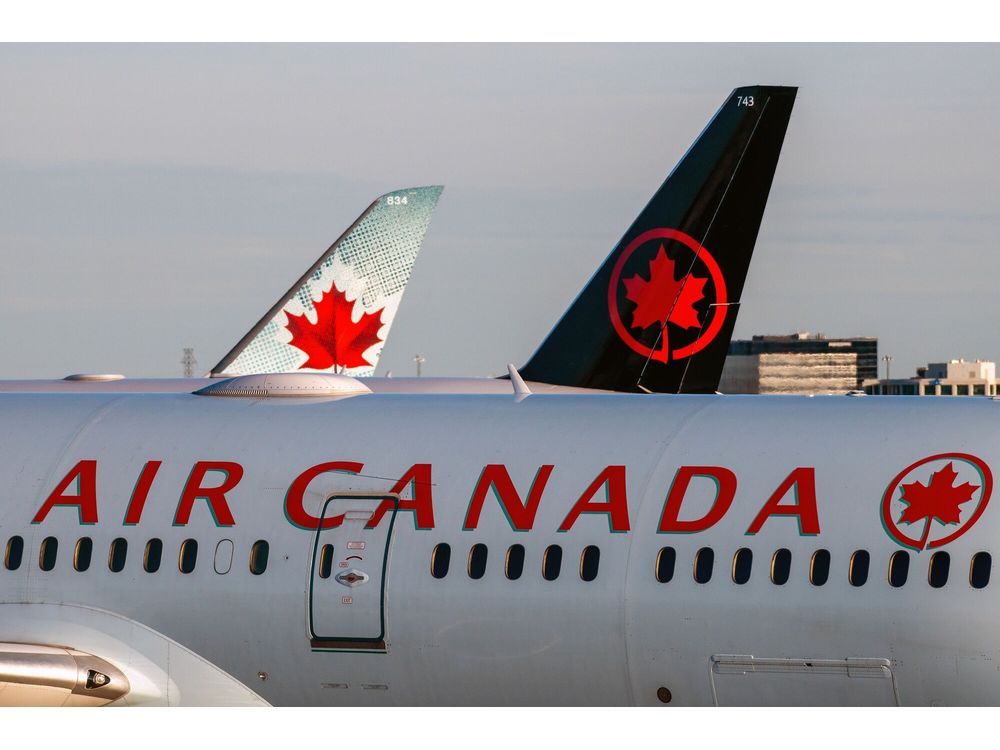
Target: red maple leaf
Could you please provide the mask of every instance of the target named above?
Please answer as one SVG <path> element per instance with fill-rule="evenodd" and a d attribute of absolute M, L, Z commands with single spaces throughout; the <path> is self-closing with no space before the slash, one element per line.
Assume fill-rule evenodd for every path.
<path fill-rule="evenodd" d="M 700 327 L 699 314 L 694 305 L 705 297 L 704 289 L 708 279 L 691 276 L 675 279 L 675 264 L 667 255 L 662 242 L 657 254 L 649 263 L 650 279 L 645 279 L 639 274 L 623 280 L 626 290 L 626 299 L 637 304 L 632 314 L 631 328 L 646 328 L 655 324 L 663 326 L 668 322 L 686 329 Z"/>
<path fill-rule="evenodd" d="M 307 360 L 299 367 L 321 370 L 328 370 L 335 367 L 349 368 L 373 366 L 363 355 L 368 348 L 384 340 L 379 336 L 384 308 L 370 314 L 363 312 L 357 323 L 352 320 L 354 302 L 347 299 L 334 283 L 329 291 L 314 304 L 317 322 L 313 323 L 304 315 L 287 314 L 287 327 L 292 336 L 291 345 L 307 354 Z"/>
<path fill-rule="evenodd" d="M 958 486 L 953 486 L 958 475 L 953 466 L 953 462 L 949 462 L 945 467 L 933 473 L 927 486 L 919 482 L 903 483 L 901 501 L 907 504 L 900 517 L 898 522 L 910 524 L 925 520 L 925 528 L 921 542 L 921 550 L 926 543 L 932 520 L 936 520 L 943 525 L 960 523 L 961 510 L 959 506 L 971 500 L 973 492 L 980 488 L 967 482 Z"/>

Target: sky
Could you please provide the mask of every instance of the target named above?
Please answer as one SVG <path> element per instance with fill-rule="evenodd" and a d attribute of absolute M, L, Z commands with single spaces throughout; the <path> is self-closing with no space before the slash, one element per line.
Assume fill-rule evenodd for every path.
<path fill-rule="evenodd" d="M 1000 112 L 1000 47 L 993 45 L 622 45 L 0 45 L 0 378 L 58 377 L 77 372 L 119 372 L 134 376 L 178 376 L 183 347 L 193 347 L 201 370 L 213 366 L 376 196 L 399 187 L 446 185 L 376 372 L 413 375 L 418 352 L 426 375 L 491 375 L 526 361 L 733 87 L 758 83 L 800 86 L 742 300 L 735 336 L 813 331 L 832 336 L 875 335 L 897 378 L 932 360 L 1000 358 L 1000 300 L 1000 159 L 995 120 Z"/>

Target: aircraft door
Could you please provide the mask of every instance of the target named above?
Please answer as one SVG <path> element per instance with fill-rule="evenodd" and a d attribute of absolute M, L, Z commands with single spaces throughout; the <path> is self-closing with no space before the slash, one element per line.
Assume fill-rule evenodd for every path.
<path fill-rule="evenodd" d="M 326 500 L 321 517 L 330 528 L 319 528 L 314 536 L 309 588 L 308 621 L 312 648 L 326 650 L 385 651 L 385 578 L 392 532 L 398 507 L 398 498 L 392 495 L 335 495 Z M 392 504 L 373 528 L 369 523 L 378 507 L 387 502 Z"/>

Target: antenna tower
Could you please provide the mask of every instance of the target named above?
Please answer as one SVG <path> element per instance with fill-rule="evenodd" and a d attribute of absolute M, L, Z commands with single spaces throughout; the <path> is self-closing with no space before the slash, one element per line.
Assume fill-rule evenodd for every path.
<path fill-rule="evenodd" d="M 185 347 L 183 350 L 183 354 L 181 362 L 183 369 L 183 376 L 186 378 L 190 378 L 194 377 L 194 368 L 197 363 L 194 354 L 194 349 L 190 347 Z"/>

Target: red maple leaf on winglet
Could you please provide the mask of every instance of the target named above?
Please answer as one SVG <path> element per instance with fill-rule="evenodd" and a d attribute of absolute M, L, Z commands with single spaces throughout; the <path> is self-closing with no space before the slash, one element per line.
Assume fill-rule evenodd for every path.
<path fill-rule="evenodd" d="M 922 548 L 928 536 L 932 518 L 943 524 L 959 524 L 961 511 L 959 506 L 971 500 L 973 492 L 980 488 L 967 482 L 958 486 L 953 486 L 958 475 L 953 466 L 953 462 L 949 462 L 945 467 L 933 473 L 927 486 L 919 482 L 914 482 L 901 485 L 902 489 L 901 501 L 907 504 L 900 517 L 899 522 L 911 524 L 924 520 L 926 525 L 921 543 Z"/>
<path fill-rule="evenodd" d="M 379 337 L 383 309 L 370 314 L 364 312 L 356 323 L 351 319 L 355 303 L 347 299 L 334 283 L 329 291 L 314 304 L 317 322 L 311 323 L 305 315 L 287 314 L 287 328 L 293 337 L 290 344 L 307 354 L 307 360 L 299 367 L 321 370 L 327 370 L 336 366 L 347 368 L 373 366 L 363 355 L 368 348 L 384 340 Z"/>
<path fill-rule="evenodd" d="M 626 299 L 636 304 L 632 317 L 632 328 L 646 328 L 655 324 L 662 325 L 669 322 L 686 329 L 700 327 L 699 314 L 694 305 L 705 297 L 704 289 L 708 279 L 691 276 L 679 280 L 675 279 L 675 264 L 667 255 L 662 243 L 657 254 L 649 263 L 650 279 L 645 279 L 639 274 L 623 280 L 626 290 Z"/>

